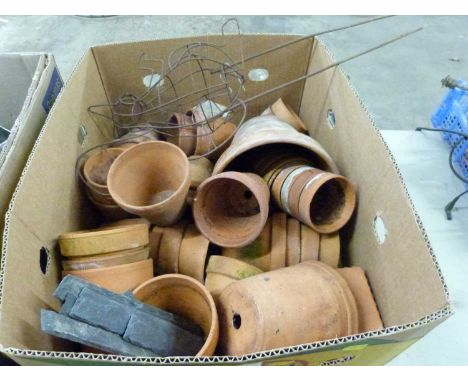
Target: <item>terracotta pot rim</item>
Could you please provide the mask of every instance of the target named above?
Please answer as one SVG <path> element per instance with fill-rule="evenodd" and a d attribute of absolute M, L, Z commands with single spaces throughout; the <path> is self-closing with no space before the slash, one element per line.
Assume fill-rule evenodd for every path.
<path fill-rule="evenodd" d="M 210 177 L 200 184 L 197 190 L 197 196 L 194 201 L 193 206 L 193 212 L 195 223 L 199 231 L 214 244 L 224 247 L 235 248 L 239 248 L 251 244 L 261 233 L 265 225 L 268 218 L 270 193 L 268 187 L 260 176 L 252 173 L 245 173 L 233 171 L 228 171 Z M 215 233 L 211 230 L 206 228 L 204 224 L 200 224 L 200 221 L 204 222 L 206 220 L 203 214 L 197 206 L 197 200 L 200 200 L 198 195 L 213 181 L 221 181 L 228 180 L 234 181 L 248 187 L 257 201 L 259 206 L 258 221 L 257 227 L 240 239 L 234 240 L 228 235 L 221 235 L 217 232 Z M 266 203 L 262 207 L 262 197 L 261 192 L 269 193 Z M 255 181 L 252 176 L 258 178 L 261 182 L 259 188 L 251 187 Z M 230 243 L 226 245 L 222 240 L 230 237 Z"/>
<path fill-rule="evenodd" d="M 104 193 L 108 193 L 107 181 L 105 185 L 99 184 L 95 182 L 90 178 L 89 174 L 90 170 L 89 168 L 90 164 L 89 160 L 102 153 L 106 151 L 117 152 L 121 153 L 115 157 L 114 161 L 126 150 L 119 147 L 108 147 L 93 154 L 87 158 L 83 166 L 82 171 L 83 176 L 85 180 L 85 185 L 89 188 L 95 188 Z M 110 168 L 108 173 L 109 175 Z"/>
<path fill-rule="evenodd" d="M 209 334 L 205 333 L 206 339 L 202 347 L 195 356 L 202 356 L 210 346 L 213 340 L 217 341 L 216 337 L 219 335 L 219 324 L 217 310 L 214 300 L 211 294 L 204 285 L 197 280 L 189 276 L 178 274 L 167 274 L 152 278 L 144 282 L 134 289 L 132 292 L 135 295 L 149 285 L 153 284 L 165 279 L 182 280 L 192 284 L 191 287 L 203 297 L 209 306 L 211 313 L 211 324 Z"/>
<path fill-rule="evenodd" d="M 190 168 L 188 159 L 185 153 L 177 146 L 171 143 L 162 141 L 149 141 L 145 142 L 142 142 L 124 151 L 113 163 L 108 174 L 108 186 L 109 192 L 117 204 L 130 208 L 136 211 L 144 211 L 163 206 L 179 196 L 180 192 L 184 191 L 190 184 Z M 186 163 L 184 177 L 181 183 L 171 196 L 158 203 L 141 206 L 130 204 L 122 200 L 120 196 L 113 191 L 113 175 L 119 163 L 126 159 L 124 158 L 137 150 L 144 150 L 148 148 L 145 146 L 161 146 L 161 145 L 169 147 L 178 152 L 182 159 Z"/>
<path fill-rule="evenodd" d="M 63 271 L 63 274 L 71 274 L 79 276 L 80 275 L 86 275 L 112 272 L 116 270 L 119 271 L 124 270 L 131 271 L 136 269 L 145 267 L 147 264 L 151 264 L 151 268 L 153 265 L 152 259 L 146 259 L 136 262 L 107 267 L 95 268 L 91 269 L 67 271 Z"/>

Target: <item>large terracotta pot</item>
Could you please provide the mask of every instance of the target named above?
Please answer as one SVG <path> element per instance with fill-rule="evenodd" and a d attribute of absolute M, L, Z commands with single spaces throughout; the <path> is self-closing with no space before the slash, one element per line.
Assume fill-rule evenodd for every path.
<path fill-rule="evenodd" d="M 304 123 L 291 107 L 287 104 L 283 102 L 284 101 L 280 98 L 271 105 L 271 106 L 262 113 L 262 115 L 267 115 L 272 114 L 281 120 L 291 125 L 298 131 L 302 133 L 307 133 L 307 128 Z"/>
<path fill-rule="evenodd" d="M 257 275 L 228 285 L 221 294 L 218 301 L 218 311 L 220 319 L 220 341 L 218 349 L 224 355 L 241 355 L 261 351 L 340 337 L 358 333 L 358 314 L 355 299 L 345 280 L 332 268 L 320 262 L 306 262 L 297 265 Z"/>
<path fill-rule="evenodd" d="M 78 277 L 116 293 L 122 293 L 133 289 L 147 280 L 151 279 L 153 276 L 153 261 L 150 259 L 145 260 L 132 263 L 108 267 L 73 271 L 63 271 L 61 276 L 72 275 Z"/>
<path fill-rule="evenodd" d="M 272 183 L 271 187 L 273 199 L 279 207 L 316 231 L 322 233 L 336 232 L 346 224 L 352 215 L 356 202 L 356 195 L 354 187 L 347 178 L 329 172 L 325 172 L 309 166 L 291 166 L 281 170 Z"/>
<path fill-rule="evenodd" d="M 170 274 L 157 277 L 149 280 L 136 288 L 133 292 L 136 298 L 143 302 L 184 317 L 198 324 L 202 329 L 206 337 L 205 343 L 196 356 L 212 356 L 218 343 L 219 329 L 218 317 L 216 307 L 213 298 L 207 289 L 198 281 L 188 276 L 175 274 Z"/>
<path fill-rule="evenodd" d="M 179 219 L 184 211 L 188 190 L 190 186 L 190 171 L 188 159 L 182 150 L 173 144 L 166 142 L 155 141 L 153 142 L 144 142 L 128 149 L 115 160 L 110 169 L 108 177 L 108 186 L 111 196 L 120 207 L 129 212 L 147 219 L 152 223 L 161 226 L 171 225 Z"/>
<path fill-rule="evenodd" d="M 269 204 L 269 190 L 262 178 L 254 174 L 250 174 L 234 172 L 226 172 L 206 179 L 197 189 L 197 194 L 193 204 L 193 213 L 196 224 L 201 233 L 213 243 L 223 247 L 232 247 L 237 248 L 245 246 L 253 242 L 260 234 L 268 218 Z"/>
<path fill-rule="evenodd" d="M 278 155 L 278 151 L 289 151 L 289 155 L 297 157 L 303 157 L 309 160 L 311 164 L 318 168 L 336 173 L 338 172 L 337 168 L 332 159 L 319 143 L 307 135 L 297 132 L 293 127 L 274 116 L 267 116 L 254 117 L 241 125 L 235 135 L 231 145 L 221 156 L 216 163 L 213 172 L 215 175 L 227 170 L 246 171 L 254 171 L 255 164 L 258 159 L 266 156 L 273 157 Z M 258 152 L 258 155 L 254 161 L 245 159 Z"/>

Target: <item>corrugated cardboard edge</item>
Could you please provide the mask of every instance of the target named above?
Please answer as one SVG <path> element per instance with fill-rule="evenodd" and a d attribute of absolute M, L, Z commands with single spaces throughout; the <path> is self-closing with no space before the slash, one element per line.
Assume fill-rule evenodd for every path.
<path fill-rule="evenodd" d="M 227 356 L 199 357 L 131 357 L 86 353 L 26 350 L 9 347 L 5 349 L 0 343 L 0 351 L 13 357 L 54 359 L 69 360 L 78 360 L 96 362 L 119 362 L 146 365 L 205 364 L 237 364 L 249 362 L 255 362 L 289 355 L 306 353 L 361 340 L 385 338 L 390 335 L 411 331 L 425 326 L 436 321 L 441 321 L 454 313 L 449 302 L 447 306 L 414 322 L 385 328 L 380 330 L 335 339 L 288 347 L 236 357 Z M 339 69 L 346 77 L 349 85 L 371 122 L 375 132 L 384 145 L 400 179 L 401 184 L 409 201 L 418 226 L 424 238 L 448 300 L 449 296 L 448 290 L 439 265 L 420 217 L 417 213 L 402 176 L 394 157 L 380 132 L 376 126 L 373 118 L 363 103 L 358 93 L 340 66 Z M 47 127 L 49 118 L 58 102 L 56 102 L 48 116 L 28 159 L 16 189 L 12 197 L 5 219 L 5 228 L 3 236 L 2 256 L 0 266 L 0 321 L 2 313 L 2 296 L 8 232 L 12 208 L 16 195 L 29 168 L 37 147 Z M 88 51 L 87 51 L 76 66 L 63 88 L 65 88 Z M 320 39 L 317 39 L 320 44 L 324 46 L 328 55 L 334 60 L 334 56 Z M 57 101 L 61 98 L 62 92 L 57 99 Z"/>

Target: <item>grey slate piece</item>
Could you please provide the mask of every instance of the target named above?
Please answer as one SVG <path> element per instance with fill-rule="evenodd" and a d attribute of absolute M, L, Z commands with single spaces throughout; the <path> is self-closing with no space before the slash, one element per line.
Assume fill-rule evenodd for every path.
<path fill-rule="evenodd" d="M 70 318 L 64 315 L 53 312 L 54 311 L 41 310 L 41 329 L 45 332 L 52 335 L 82 344 L 97 348 L 110 353 L 127 356 L 158 356 L 154 352 L 127 342 L 118 335 L 107 331 Z"/>
<path fill-rule="evenodd" d="M 85 289 L 94 292 L 95 294 L 112 301 L 112 304 L 120 304 L 126 317 L 133 314 L 137 311 L 141 311 L 154 316 L 178 326 L 201 337 L 204 336 L 202 329 L 192 321 L 171 313 L 142 302 L 135 298 L 131 292 L 127 292 L 123 294 L 117 294 L 95 285 L 77 277 L 68 274 L 61 282 L 55 291 L 54 296 L 63 302 L 62 308 L 60 312 L 62 314 L 69 315 L 73 309 L 72 307 L 76 302 L 80 295 Z M 110 327 L 102 326 L 107 329 L 117 332 L 121 330 L 114 326 Z M 104 319 L 100 319 L 99 322 L 103 323 Z M 108 308 L 103 308 L 104 311 Z"/>
<path fill-rule="evenodd" d="M 170 322 L 159 319 L 159 318 L 143 312 L 139 312 L 131 317 L 123 337 L 127 341 L 139 346 L 150 349 L 154 352 L 163 356 L 185 356 L 196 355 L 202 347 L 204 343 L 204 338 L 179 327 Z"/>

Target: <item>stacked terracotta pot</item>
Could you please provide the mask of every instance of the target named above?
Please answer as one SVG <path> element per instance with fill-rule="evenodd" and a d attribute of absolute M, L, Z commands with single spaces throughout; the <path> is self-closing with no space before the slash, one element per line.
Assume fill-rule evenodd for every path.
<path fill-rule="evenodd" d="M 149 256 L 149 247 L 148 224 L 137 220 L 136 222 L 131 220 L 96 229 L 66 233 L 61 235 L 58 239 L 61 253 L 65 258 L 62 262 L 63 276 L 72 275 L 79 277 L 115 292 L 123 292 L 133 289 L 143 282 L 153 277 L 153 263 Z"/>

